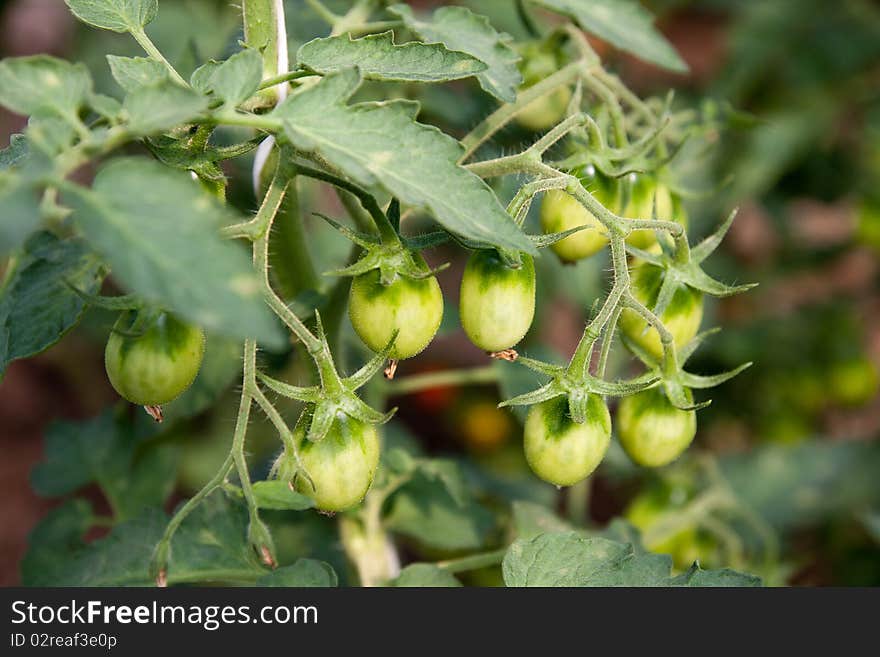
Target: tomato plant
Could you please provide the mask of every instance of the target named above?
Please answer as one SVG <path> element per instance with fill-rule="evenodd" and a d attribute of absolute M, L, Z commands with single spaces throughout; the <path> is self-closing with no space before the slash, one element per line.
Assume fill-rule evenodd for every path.
<path fill-rule="evenodd" d="M 489 17 L 456 3 L 428 13 L 405 4 L 357 0 L 346 5 L 253 0 L 208 11 L 198 39 L 172 38 L 189 23 L 181 4 L 148 0 L 64 0 L 83 27 L 130 35 L 131 50 L 106 56 L 107 72 L 45 54 L 7 58 L 0 63 L 0 105 L 30 119 L 0 157 L 0 201 L 9 212 L 0 231 L 0 249 L 9 255 L 0 307 L 3 364 L 45 351 L 70 330 L 98 332 L 106 341 L 106 376 L 125 401 L 146 407 L 155 424 L 121 402 L 76 428 L 61 423 L 47 440 L 50 456 L 33 478 L 45 494 L 65 495 L 95 481 L 113 514 L 101 516 L 79 497 L 57 516 L 74 527 L 111 526 L 109 539 L 75 545 L 76 568 L 27 566 L 29 580 L 60 585 L 102 583 L 304 583 L 303 571 L 365 585 L 458 583 L 457 574 L 488 567 L 490 582 L 544 584 L 548 573 L 576 573 L 553 583 L 755 584 L 751 575 L 689 567 L 705 546 L 683 531 L 647 547 L 674 553 L 679 571 L 635 548 L 639 537 L 586 525 L 587 492 L 594 476 L 617 476 L 619 443 L 637 466 L 661 467 L 679 458 L 694 439 L 705 393 L 750 366 L 724 361 L 702 376 L 683 369 L 712 330 L 702 333 L 704 299 L 744 293 L 751 285 L 725 285 L 703 268 L 734 221 L 733 202 L 704 211 L 699 241 L 689 231 L 685 201 L 691 176 L 680 169 L 691 139 L 712 145 L 738 116 L 713 106 L 643 97 L 608 66 L 593 37 L 658 67 L 681 73 L 688 67 L 640 6 L 535 0 Z M 699 504 L 743 518 L 749 509 L 713 481 Z M 186 459 L 211 461 L 179 468 L 189 499 L 164 518 L 176 481 L 180 442 Z M 425 391 L 464 385 L 449 419 Z M 125 565 L 94 569 L 114 543 L 138 546 Z M 90 435 L 107 464 L 62 454 Z M 715 522 L 712 542 L 735 544 L 730 531 Z M 598 560 L 591 574 L 570 568 L 569 559 Z M 635 505 L 630 517 L 650 538 L 653 530 Z M 471 451 L 461 460 L 437 455 L 462 444 Z M 559 282 L 578 293 L 553 306 Z M 566 347 L 552 335 L 577 321 Z M 425 370 L 416 359 L 422 353 L 445 368 Z M 401 555 L 432 562 L 400 566 Z M 105 311 L 122 313 L 111 329 Z M 693 515 L 711 525 L 700 505 Z"/>

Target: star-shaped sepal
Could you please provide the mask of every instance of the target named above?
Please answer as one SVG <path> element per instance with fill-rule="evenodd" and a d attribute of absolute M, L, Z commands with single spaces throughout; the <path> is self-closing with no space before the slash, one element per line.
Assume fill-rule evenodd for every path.
<path fill-rule="evenodd" d="M 306 435 L 308 440 L 316 442 L 322 440 L 327 434 L 338 415 L 343 414 L 365 423 L 374 425 L 386 423 L 398 409 L 394 408 L 385 413 L 375 410 L 363 401 L 355 392 L 383 369 L 397 336 L 396 331 L 384 349 L 375 355 L 357 371 L 345 378 L 340 377 L 335 370 L 326 337 L 318 314 L 318 336 L 322 345 L 321 352 L 316 360 L 319 362 L 320 385 L 304 387 L 294 386 L 273 378 L 261 372 L 257 372 L 257 377 L 266 388 L 282 396 L 303 402 L 311 406 L 309 414 L 311 418 Z"/>

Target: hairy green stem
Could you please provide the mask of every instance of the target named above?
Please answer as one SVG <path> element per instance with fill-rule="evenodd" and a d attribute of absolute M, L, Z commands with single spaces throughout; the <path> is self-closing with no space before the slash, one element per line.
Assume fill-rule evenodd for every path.
<path fill-rule="evenodd" d="M 459 161 L 464 162 L 483 144 L 534 101 L 552 93 L 557 89 L 573 82 L 581 72 L 584 66 L 584 61 L 577 61 L 567 65 L 552 75 L 523 91 L 519 94 L 515 103 L 505 104 L 485 119 L 460 141 L 465 149 Z"/>
<path fill-rule="evenodd" d="M 466 556 L 460 558 L 436 562 L 434 566 L 451 573 L 464 572 L 492 566 L 498 565 L 503 561 L 508 549 L 506 547 L 488 552 Z"/>
<path fill-rule="evenodd" d="M 160 62 L 166 69 L 171 77 L 177 82 L 185 87 L 189 87 L 188 83 L 162 54 L 142 28 L 131 32 L 131 34 L 138 43 L 149 56 L 156 61 Z"/>

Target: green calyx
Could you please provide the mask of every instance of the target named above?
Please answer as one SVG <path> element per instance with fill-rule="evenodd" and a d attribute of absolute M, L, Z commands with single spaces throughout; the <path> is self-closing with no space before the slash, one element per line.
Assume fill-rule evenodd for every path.
<path fill-rule="evenodd" d="M 326 275 L 355 277 L 379 269 L 382 285 L 390 285 L 400 276 L 418 280 L 428 278 L 447 268 L 448 263 L 433 269 L 429 268 L 419 254 L 420 250 L 441 244 L 449 240 L 448 234 L 441 231 L 411 238 L 399 235 L 399 204 L 395 199 L 390 205 L 386 213 L 379 213 L 381 217 L 375 217 L 379 235 L 356 231 L 320 213 L 315 213 L 352 242 L 364 249 L 363 255 L 353 264 L 339 269 L 326 272 Z"/>
<path fill-rule="evenodd" d="M 396 331 L 383 351 L 377 354 L 355 373 L 343 378 L 337 373 L 319 314 L 317 318 L 318 336 L 320 347 L 314 355 L 320 377 L 320 385 L 301 387 L 291 385 L 273 378 L 261 372 L 256 372 L 257 379 L 270 390 L 285 397 L 313 405 L 306 437 L 311 442 L 321 441 L 328 433 L 333 423 L 341 414 L 370 425 L 382 424 L 391 419 L 397 408 L 383 414 L 369 406 L 356 395 L 355 391 L 364 385 L 376 374 L 382 370 L 397 337 Z"/>
<path fill-rule="evenodd" d="M 574 423 L 583 424 L 589 418 L 589 406 L 591 395 L 608 396 L 624 396 L 631 395 L 656 385 L 660 378 L 655 372 L 648 372 L 633 379 L 621 381 L 606 381 L 589 373 L 586 368 L 579 367 L 574 361 L 567 367 L 548 363 L 520 356 L 515 362 L 551 378 L 548 383 L 537 389 L 501 402 L 498 407 L 521 405 L 534 405 L 561 396 L 567 397 L 570 417 Z"/>
<path fill-rule="evenodd" d="M 686 411 L 702 409 L 710 405 L 712 400 L 694 404 L 690 389 L 708 389 L 719 385 L 733 378 L 752 365 L 752 362 L 747 362 L 732 370 L 714 375 L 706 376 L 689 373 L 683 369 L 684 363 L 689 359 L 704 340 L 721 329 L 714 328 L 699 334 L 677 351 L 677 365 L 673 368 L 664 367 L 663 363 L 637 343 L 622 333 L 623 343 L 649 368 L 646 374 L 651 374 L 660 381 L 667 398 L 675 408 Z"/>

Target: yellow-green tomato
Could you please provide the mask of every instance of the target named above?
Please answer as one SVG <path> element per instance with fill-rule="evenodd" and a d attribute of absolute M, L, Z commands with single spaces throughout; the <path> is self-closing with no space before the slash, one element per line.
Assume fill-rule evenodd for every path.
<path fill-rule="evenodd" d="M 687 226 L 687 216 L 679 198 L 673 193 L 666 184 L 657 181 L 652 176 L 639 174 L 631 174 L 628 180 L 628 201 L 622 212 L 623 216 L 632 219 L 654 219 L 655 206 L 656 202 L 656 219 L 677 222 Z M 643 250 L 652 250 L 658 247 L 655 231 L 643 229 L 634 231 L 627 237 L 627 243 Z"/>
<path fill-rule="evenodd" d="M 389 357 L 395 359 L 405 359 L 420 353 L 431 342 L 441 323 L 443 312 L 443 299 L 439 284 L 434 276 L 420 280 L 399 276 L 388 286 L 381 283 L 379 270 L 373 270 L 354 278 L 351 286 L 349 304 L 349 315 L 354 329 L 363 342 L 372 350 L 378 352 L 385 348 L 396 330 L 399 331 Z"/>
<path fill-rule="evenodd" d="M 622 399 L 617 409 L 617 428 L 620 441 L 625 451 L 636 464 L 648 467 L 659 467 L 669 464 L 681 455 L 694 439 L 696 431 L 696 411 L 684 411 L 673 406 L 660 387 L 643 391 Z M 690 401 L 690 391 L 687 394 Z"/>
<path fill-rule="evenodd" d="M 590 256 L 603 249 L 608 244 L 607 233 L 602 223 L 573 196 L 561 190 L 550 190 L 543 197 L 540 212 L 540 219 L 542 230 L 545 234 L 565 231 L 581 226 L 588 227 L 553 244 L 551 248 L 563 262 L 571 263 Z M 615 213 L 619 211 L 619 200 L 616 183 L 606 178 L 589 167 L 588 173 L 580 179 L 587 190 L 610 211 Z"/>
<path fill-rule="evenodd" d="M 675 345 L 679 348 L 694 338 L 699 329 L 703 314 L 703 293 L 683 284 L 677 287 L 667 307 L 660 315 L 660 319 L 672 335 Z M 620 319 L 620 327 L 627 338 L 659 360 L 662 356 L 662 345 L 659 333 L 653 326 L 649 327 L 645 319 L 634 310 L 627 308 L 622 311 Z M 666 272 L 663 268 L 641 261 L 631 272 L 632 290 L 634 297 L 651 310 L 654 307 Z"/>
<path fill-rule="evenodd" d="M 535 309 L 535 270 L 532 257 L 527 254 L 521 256 L 522 266 L 518 269 L 509 268 L 494 249 L 475 251 L 468 260 L 463 276 L 460 291 L 460 317 L 463 328 L 474 345 L 488 352 L 497 352 L 513 346 L 523 338 L 531 326 Z"/>
<path fill-rule="evenodd" d="M 108 340 L 105 351 L 105 366 L 108 377 L 115 390 L 125 399 L 135 404 L 147 406 L 159 406 L 174 400 L 191 385 L 199 370 L 203 359 L 205 347 L 205 335 L 200 328 L 186 323 L 169 313 L 162 313 L 147 326 L 139 326 L 134 311 L 127 311 L 120 316 Z"/>
<path fill-rule="evenodd" d="M 568 87 L 560 87 L 549 94 L 541 97 L 530 103 L 516 115 L 516 120 L 522 127 L 535 132 L 543 132 L 558 124 L 564 117 L 572 94 Z M 527 88 L 523 86 L 522 91 Z"/>
<path fill-rule="evenodd" d="M 294 432 L 294 440 L 297 445 L 302 465 L 308 476 L 298 474 L 295 478 L 295 487 L 297 491 L 312 498 L 318 509 L 330 512 L 343 511 L 359 504 L 369 489 L 379 462 L 380 446 L 376 428 L 343 414 L 338 414 L 325 438 L 315 443 L 306 437 L 307 422 L 299 422 Z M 292 466 L 288 457 L 288 465 Z"/>
<path fill-rule="evenodd" d="M 592 473 L 603 459 L 610 444 L 611 422 L 609 410 L 600 396 L 591 394 L 588 399 L 587 418 L 582 424 L 575 423 L 570 417 L 567 397 L 560 396 L 532 406 L 525 421 L 524 448 L 527 462 L 535 474 L 542 479 L 558 486 L 570 486 L 584 479 Z"/>

